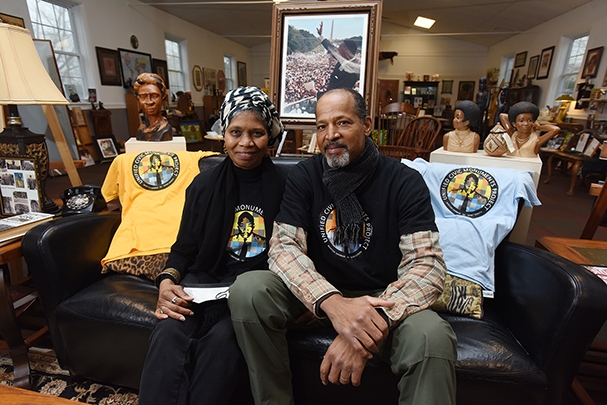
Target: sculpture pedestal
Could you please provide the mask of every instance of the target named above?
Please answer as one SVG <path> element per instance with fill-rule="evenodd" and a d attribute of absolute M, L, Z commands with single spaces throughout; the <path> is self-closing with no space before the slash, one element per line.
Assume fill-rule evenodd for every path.
<path fill-rule="evenodd" d="M 435 162 L 477 167 L 509 168 L 527 171 L 531 171 L 534 173 L 533 180 L 537 191 L 542 166 L 542 162 L 539 156 L 532 158 L 527 158 L 505 155 L 497 157 L 488 156 L 482 149 L 474 153 L 462 153 L 445 151 L 442 147 L 430 153 L 430 162 Z M 521 211 L 518 218 L 509 240 L 516 243 L 525 244 L 532 212 L 532 209 L 525 206 Z"/>
<path fill-rule="evenodd" d="M 125 142 L 125 153 L 137 153 L 149 151 L 171 152 L 186 151 L 186 142 L 185 137 L 177 136 L 170 141 L 160 141 L 156 142 L 146 141 L 140 141 L 133 137 Z"/>

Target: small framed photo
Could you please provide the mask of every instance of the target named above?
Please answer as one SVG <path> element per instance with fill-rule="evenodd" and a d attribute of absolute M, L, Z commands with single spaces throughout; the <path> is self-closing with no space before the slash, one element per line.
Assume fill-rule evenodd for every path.
<path fill-rule="evenodd" d="M 158 59 L 152 59 L 152 67 L 153 73 L 157 74 L 161 77 L 164 82 L 167 89 L 169 89 L 168 70 L 168 68 L 167 61 Z"/>
<path fill-rule="evenodd" d="M 588 50 L 585 61 L 583 66 L 582 75 L 582 80 L 588 77 L 595 78 L 597 75 L 598 67 L 599 67 L 603 51 L 603 46 L 599 47 Z"/>
<path fill-rule="evenodd" d="M 152 59 L 150 54 L 143 53 L 119 48 L 118 50 L 120 58 L 120 63 L 122 75 L 122 81 L 125 88 L 133 87 L 135 81 L 138 75 L 142 73 L 152 73 Z"/>
<path fill-rule="evenodd" d="M 40 187 L 40 181 L 38 177 L 38 165 L 37 158 L 33 156 L 0 156 L 0 174 L 1 216 L 9 216 L 23 214 L 34 212 L 42 212 L 43 199 Z"/>
<path fill-rule="evenodd" d="M 523 52 L 516 54 L 514 63 L 514 67 L 516 68 L 525 66 L 527 57 L 527 51 L 526 51 L 524 52 Z"/>
<path fill-rule="evenodd" d="M 555 48 L 555 46 L 551 46 L 542 50 L 539 61 L 539 67 L 537 75 L 537 80 L 548 78 L 551 65 Z"/>
<path fill-rule="evenodd" d="M 121 86 L 122 82 L 120 72 L 119 54 L 117 50 L 98 47 L 95 47 L 101 81 L 101 85 Z"/>
<path fill-rule="evenodd" d="M 118 154 L 116 143 L 113 137 L 95 137 L 96 141 L 101 155 L 103 159 L 112 159 L 119 155 Z"/>
<path fill-rule="evenodd" d="M 441 92 L 445 94 L 452 94 L 453 80 L 443 80 L 442 83 L 442 90 Z"/>
<path fill-rule="evenodd" d="M 202 70 L 199 65 L 194 65 L 192 74 L 194 87 L 198 91 L 202 91 L 203 87 L 203 74 Z"/>
<path fill-rule="evenodd" d="M 531 57 L 529 61 L 529 65 L 527 74 L 527 78 L 530 79 L 535 79 L 536 77 L 537 69 L 540 55 L 536 55 L 536 56 Z"/>
<path fill-rule="evenodd" d="M 237 64 L 237 82 L 239 87 L 242 86 L 246 86 L 247 84 L 247 76 L 246 63 L 244 62 L 238 61 Z"/>
<path fill-rule="evenodd" d="M 459 83 L 458 94 L 457 100 L 461 101 L 465 100 L 469 100 L 473 101 L 474 96 L 475 82 L 476 81 L 460 81 Z"/>

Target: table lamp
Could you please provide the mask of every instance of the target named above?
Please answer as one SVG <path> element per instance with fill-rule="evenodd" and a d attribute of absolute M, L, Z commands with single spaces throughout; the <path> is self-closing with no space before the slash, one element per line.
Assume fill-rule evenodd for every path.
<path fill-rule="evenodd" d="M 576 100 L 575 99 L 568 95 L 564 94 L 559 97 L 554 101 L 556 102 L 560 102 L 562 103 L 556 118 L 555 121 L 556 122 L 561 124 L 564 120 L 568 110 L 571 102 Z"/>
<path fill-rule="evenodd" d="M 8 125 L 0 135 L 0 154 L 9 156 L 22 155 L 36 156 L 38 163 L 38 173 L 42 197 L 41 208 L 43 212 L 58 212 L 58 207 L 51 199 L 46 196 L 45 187 L 49 169 L 49 157 L 44 135 L 36 135 L 23 126 L 18 112 L 17 105 L 41 105 L 54 138 L 72 185 L 76 186 L 82 184 L 80 180 L 53 105 L 68 105 L 68 102 L 49 76 L 36 50 L 35 46 L 28 30 L 17 26 L 0 23 L 0 105 L 8 105 L 9 112 Z M 4 122 L 0 106 L 0 116 L 4 127 Z"/>

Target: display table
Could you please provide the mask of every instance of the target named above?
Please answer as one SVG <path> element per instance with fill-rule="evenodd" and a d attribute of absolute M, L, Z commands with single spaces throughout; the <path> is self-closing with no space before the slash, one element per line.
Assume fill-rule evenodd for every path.
<path fill-rule="evenodd" d="M 525 158 L 505 155 L 498 157 L 492 157 L 488 155 L 481 149 L 475 153 L 464 153 L 445 151 L 442 147 L 430 153 L 430 162 L 453 164 L 465 166 L 501 168 L 509 168 L 534 172 L 533 181 L 537 190 L 542 167 L 542 162 L 539 157 L 531 158 Z M 532 208 L 523 207 L 509 239 L 510 241 L 518 243 L 525 244 L 532 212 Z"/>
<path fill-rule="evenodd" d="M 186 151 L 186 141 L 184 136 L 176 136 L 170 141 L 140 141 L 133 137 L 125 142 L 125 153 L 139 153 L 153 150 L 154 151 L 169 152 Z"/>

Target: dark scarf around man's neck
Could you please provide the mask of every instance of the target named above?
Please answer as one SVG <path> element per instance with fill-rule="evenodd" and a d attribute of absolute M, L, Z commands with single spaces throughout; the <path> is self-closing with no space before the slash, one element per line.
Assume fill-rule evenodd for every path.
<path fill-rule="evenodd" d="M 356 243 L 362 234 L 364 222 L 363 218 L 364 212 L 355 193 L 358 187 L 372 176 L 378 163 L 379 153 L 370 137 L 366 137 L 364 151 L 355 161 L 342 168 L 330 168 L 323 158 L 323 182 L 327 187 L 335 205 L 337 228 L 334 235 L 336 244 L 341 245 L 350 242 Z"/>

